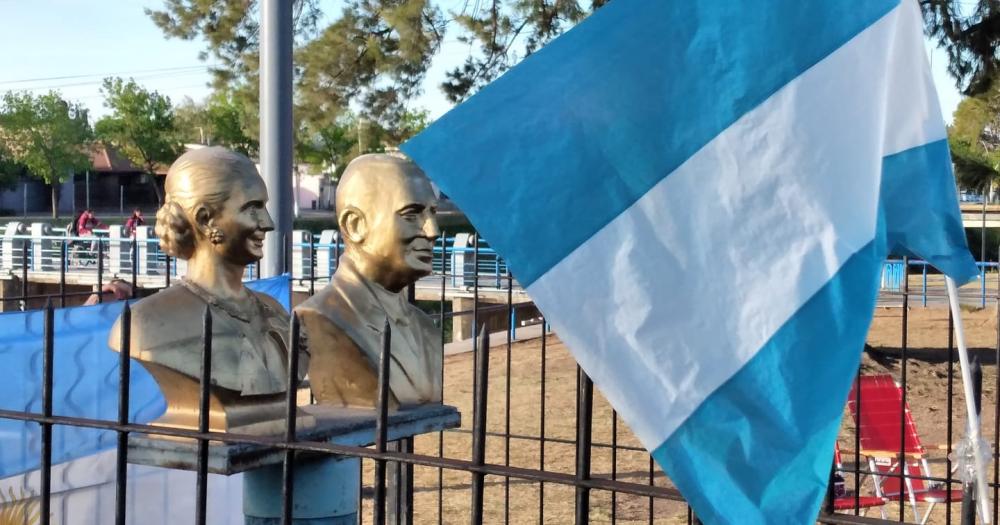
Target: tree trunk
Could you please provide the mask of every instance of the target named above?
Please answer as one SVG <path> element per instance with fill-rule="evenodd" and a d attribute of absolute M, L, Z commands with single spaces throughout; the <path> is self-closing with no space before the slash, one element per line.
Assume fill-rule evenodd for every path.
<path fill-rule="evenodd" d="M 59 191 L 60 185 L 57 181 L 51 184 L 51 197 L 52 215 L 52 219 L 55 220 L 59 219 L 58 200 L 59 202 Z"/>
<path fill-rule="evenodd" d="M 151 171 L 147 172 L 147 174 L 150 178 L 151 183 L 156 197 L 158 209 L 163 203 L 163 195 L 158 183 L 156 174 Z"/>

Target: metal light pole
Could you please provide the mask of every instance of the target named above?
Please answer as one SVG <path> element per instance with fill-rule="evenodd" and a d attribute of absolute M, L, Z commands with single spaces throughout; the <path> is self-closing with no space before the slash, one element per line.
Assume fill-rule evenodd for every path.
<path fill-rule="evenodd" d="M 292 120 L 292 60 L 293 38 L 292 2 L 285 0 L 263 0 L 261 4 L 260 131 L 260 162 L 262 175 L 268 190 L 269 198 L 267 208 L 275 223 L 275 230 L 267 235 L 264 246 L 264 256 L 261 262 L 261 277 L 269 277 L 279 275 L 288 269 L 286 254 L 292 253 L 288 243 L 291 238 L 293 216 L 292 211 Z"/>

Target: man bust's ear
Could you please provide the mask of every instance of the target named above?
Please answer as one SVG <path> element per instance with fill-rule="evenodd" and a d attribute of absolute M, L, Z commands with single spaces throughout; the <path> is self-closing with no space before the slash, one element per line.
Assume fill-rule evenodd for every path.
<path fill-rule="evenodd" d="M 338 218 L 338 223 L 340 228 L 341 236 L 352 243 L 360 243 L 364 241 L 367 236 L 367 221 L 365 215 L 357 208 L 353 206 L 349 206 L 341 212 Z"/>

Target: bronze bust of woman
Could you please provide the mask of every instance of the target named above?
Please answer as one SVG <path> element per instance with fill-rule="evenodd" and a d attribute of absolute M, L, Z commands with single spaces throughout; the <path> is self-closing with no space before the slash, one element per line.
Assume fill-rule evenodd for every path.
<path fill-rule="evenodd" d="M 243 155 L 216 146 L 185 152 L 169 169 L 165 183 L 165 203 L 157 213 L 156 231 L 163 252 L 188 261 L 187 274 L 170 287 L 138 302 L 133 309 L 130 354 L 153 376 L 167 400 L 167 412 L 155 423 L 196 429 L 198 418 L 199 379 L 201 374 L 203 317 L 207 305 L 212 315 L 212 349 L 210 427 L 213 431 L 266 431 L 260 424 L 282 419 L 286 386 L 289 316 L 274 298 L 247 289 L 241 280 L 247 265 L 261 259 L 264 235 L 275 227 L 265 207 L 267 190 L 253 163 Z M 120 329 L 116 324 L 108 343 L 113 350 L 120 351 Z M 300 358 L 300 378 L 308 368 L 308 359 L 304 353 Z"/>

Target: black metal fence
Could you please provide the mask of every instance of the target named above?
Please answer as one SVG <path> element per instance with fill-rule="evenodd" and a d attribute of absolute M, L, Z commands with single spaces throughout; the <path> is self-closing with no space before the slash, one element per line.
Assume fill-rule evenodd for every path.
<path fill-rule="evenodd" d="M 482 337 L 472 339 L 470 352 L 456 353 L 444 360 L 444 401 L 461 408 L 466 423 L 463 427 L 396 443 L 387 443 L 388 329 L 380 359 L 375 447 L 360 447 L 297 440 L 295 410 L 298 382 L 298 320 L 292 316 L 285 434 L 267 437 L 208 431 L 208 408 L 211 371 L 211 313 L 205 309 L 199 427 L 196 431 L 129 422 L 129 322 L 122 322 L 118 420 L 111 421 L 54 415 L 52 410 L 53 362 L 60 357 L 53 337 L 53 300 L 66 304 L 65 275 L 60 282 L 60 293 L 47 298 L 42 374 L 42 412 L 0 410 L 0 417 L 35 423 L 41 426 L 40 511 L 42 525 L 50 522 L 53 425 L 63 425 L 117 431 L 116 525 L 126 523 L 128 436 L 138 434 L 194 439 L 198 444 L 196 524 L 206 523 L 209 442 L 255 444 L 284 451 L 283 523 L 290 523 L 296 453 L 322 453 L 361 458 L 362 499 L 359 503 L 359 523 L 617 523 L 698 522 L 696 516 L 603 399 L 542 320 L 536 337 L 527 341 L 514 341 L 514 278 L 508 273 L 500 277 L 507 291 L 505 305 L 482 306 L 479 279 L 471 279 L 472 309 L 447 312 L 447 282 L 454 277 L 445 261 L 447 248 L 438 251 L 441 286 L 437 305 L 421 302 L 435 317 L 444 336 L 448 324 L 468 316 Z M 823 523 L 879 523 L 911 521 L 929 503 L 887 495 L 868 508 L 863 497 L 876 496 L 893 477 L 902 484 L 931 483 L 944 495 L 928 522 L 956 523 L 961 505 L 949 490 L 962 488 L 946 454 L 964 433 L 964 412 L 955 410 L 955 351 L 949 329 L 945 376 L 940 379 L 947 438 L 945 449 L 937 458 L 943 466 L 940 476 L 918 471 L 884 472 L 867 465 L 861 431 L 848 420 L 841 433 L 845 462 L 830 472 L 845 479 L 846 494 L 831 492 L 818 520 Z M 903 305 L 898 309 L 901 339 L 894 359 L 900 391 L 899 427 L 907 430 L 909 368 L 915 362 L 907 341 L 911 312 L 907 278 L 896 295 Z M 1000 322 L 990 367 L 995 378 L 987 401 L 993 414 L 992 447 L 997 450 L 1000 427 L 1000 377 L 995 370 L 1000 358 Z M 1000 462 L 994 453 L 992 464 L 993 517 L 997 519 Z M 330 277 L 315 275 L 316 264 L 309 264 L 309 275 L 293 276 L 296 281 L 308 283 L 306 294 L 316 292 L 316 282 Z M 484 328 L 486 317 L 499 314 L 506 320 L 506 328 L 493 332 Z M 901 434 L 897 457 L 907 463 L 907 434 Z M 859 414 L 866 406 L 859 387 L 853 400 Z M 27 283 L 28 247 L 23 246 L 23 283 Z M 472 248 L 473 268 L 479 256 L 478 239 Z M 20 301 L 46 297 L 29 295 L 25 285 Z M 122 316 L 129 319 L 129 305 L 122 302 Z M 498 346 L 490 343 L 498 335 L 504 339 Z M 104 274 L 98 266 L 98 290 Z M 168 270 L 161 285 L 171 284 Z"/>

